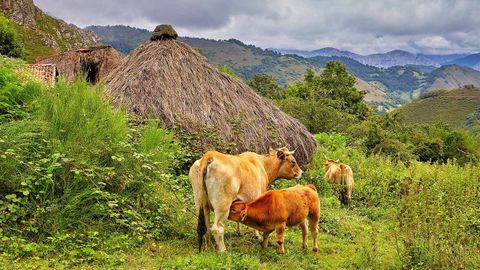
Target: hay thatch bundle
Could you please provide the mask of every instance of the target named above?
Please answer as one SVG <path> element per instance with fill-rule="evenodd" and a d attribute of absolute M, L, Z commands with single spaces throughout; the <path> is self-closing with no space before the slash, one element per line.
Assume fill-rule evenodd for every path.
<path fill-rule="evenodd" d="M 258 95 L 243 82 L 222 73 L 208 63 L 204 57 L 182 42 L 175 40 L 158 40 L 142 44 L 129 55 L 120 67 L 106 78 L 106 93 L 112 97 L 115 105 L 125 105 L 131 112 L 144 117 L 153 117 L 161 119 L 167 126 L 175 126 L 191 132 L 197 132 L 202 129 L 207 130 L 205 137 L 212 131 L 224 142 L 230 146 L 229 152 L 236 153 L 246 151 L 266 152 L 271 147 L 288 146 L 292 149 L 297 148 L 297 158 L 301 163 L 309 160 L 316 146 L 314 138 L 299 121 L 285 114 L 268 101 Z M 212 139 L 210 147 L 224 150 L 218 141 Z"/>
<path fill-rule="evenodd" d="M 176 39 L 178 36 L 177 32 L 175 31 L 171 25 L 163 24 L 162 25 L 158 25 L 154 30 L 151 37 L 151 41 L 157 40 Z"/>

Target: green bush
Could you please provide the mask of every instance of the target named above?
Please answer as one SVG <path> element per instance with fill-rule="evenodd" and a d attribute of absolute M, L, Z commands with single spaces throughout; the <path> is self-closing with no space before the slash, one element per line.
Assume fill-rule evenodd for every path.
<path fill-rule="evenodd" d="M 15 57 L 19 58 L 24 56 L 25 52 L 24 51 L 24 47 L 19 35 L 18 34 L 13 22 L 5 17 L 1 12 L 0 14 L 0 54 L 10 57 Z"/>
<path fill-rule="evenodd" d="M 424 99 L 436 97 L 441 95 L 447 92 L 449 90 L 441 89 L 434 89 L 420 94 L 418 98 L 420 99 Z"/>

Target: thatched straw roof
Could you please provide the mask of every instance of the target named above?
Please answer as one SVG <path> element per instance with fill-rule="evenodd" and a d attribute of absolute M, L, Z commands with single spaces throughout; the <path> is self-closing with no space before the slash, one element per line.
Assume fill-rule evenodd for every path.
<path fill-rule="evenodd" d="M 112 71 L 120 65 L 123 59 L 121 54 L 110 46 L 95 46 L 97 47 L 78 48 L 58 54 L 47 56 L 36 60 L 35 64 L 52 64 L 56 66 L 59 75 L 69 81 L 73 81 L 79 76 L 87 75 L 87 80 L 94 84 L 102 80 Z"/>
<path fill-rule="evenodd" d="M 269 147 L 273 148 L 287 145 L 291 149 L 298 148 L 296 158 L 301 162 L 309 161 L 316 146 L 314 138 L 300 122 L 284 113 L 265 99 L 259 96 L 242 81 L 222 73 L 208 63 L 204 57 L 182 42 L 170 39 L 153 41 L 140 45 L 125 59 L 122 65 L 106 78 L 106 93 L 112 97 L 115 105 L 125 105 L 131 112 L 144 117 L 153 117 L 161 119 L 167 126 L 179 127 L 189 132 L 198 132 L 204 130 L 205 148 L 215 148 L 223 151 L 227 144 L 229 153 L 237 153 L 247 151 L 267 152 Z"/>

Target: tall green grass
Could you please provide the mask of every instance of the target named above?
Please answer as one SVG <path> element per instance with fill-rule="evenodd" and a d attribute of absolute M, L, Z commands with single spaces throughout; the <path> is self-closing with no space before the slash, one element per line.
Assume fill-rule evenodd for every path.
<path fill-rule="evenodd" d="M 75 156 L 86 155 L 82 157 L 88 160 L 94 159 L 104 163 L 109 160 L 109 154 L 120 142 L 125 141 L 128 131 L 128 115 L 120 110 L 113 110 L 111 103 L 107 100 L 102 98 L 102 86 L 90 86 L 85 81 L 77 80 L 72 84 L 62 81 L 58 82 L 54 88 L 44 91 L 43 103 L 40 111 L 39 118 L 50 125 L 48 136 L 54 140 L 59 151 L 66 151 Z"/>
<path fill-rule="evenodd" d="M 41 93 L 42 86 L 37 82 L 31 80 L 26 71 L 22 66 L 24 62 L 20 60 L 13 59 L 0 55 L 0 123 L 12 120 L 18 120 L 29 116 L 29 115 L 37 106 L 38 97 Z"/>
<path fill-rule="evenodd" d="M 409 268 L 421 268 L 426 266 L 433 269 L 474 269 L 480 267 L 480 172 L 479 167 L 468 165 L 461 167 L 451 163 L 440 165 L 429 165 L 421 163 L 416 163 L 409 167 L 409 177 L 403 182 L 404 188 L 400 206 L 399 219 L 399 224 L 402 234 L 402 239 L 405 247 L 404 258 Z"/>

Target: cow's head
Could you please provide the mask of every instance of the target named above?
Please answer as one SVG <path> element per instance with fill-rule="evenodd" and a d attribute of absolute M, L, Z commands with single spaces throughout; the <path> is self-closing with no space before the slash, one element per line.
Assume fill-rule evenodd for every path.
<path fill-rule="evenodd" d="M 244 217 L 245 219 L 246 211 L 245 213 L 246 204 L 245 202 L 238 200 L 232 203 L 229 214 L 228 219 L 231 220 L 238 222 L 243 221 Z"/>
<path fill-rule="evenodd" d="M 283 147 L 275 151 L 275 154 L 277 158 L 278 158 L 280 162 L 280 166 L 277 174 L 279 178 L 290 179 L 297 178 L 297 179 L 301 177 L 303 172 L 302 170 L 296 161 L 294 156 L 293 155 L 295 151 L 290 151 L 287 147 Z"/>
<path fill-rule="evenodd" d="M 322 164 L 322 167 L 326 170 L 328 170 L 331 165 L 336 163 L 336 161 L 332 159 L 328 159 L 327 161 Z"/>

